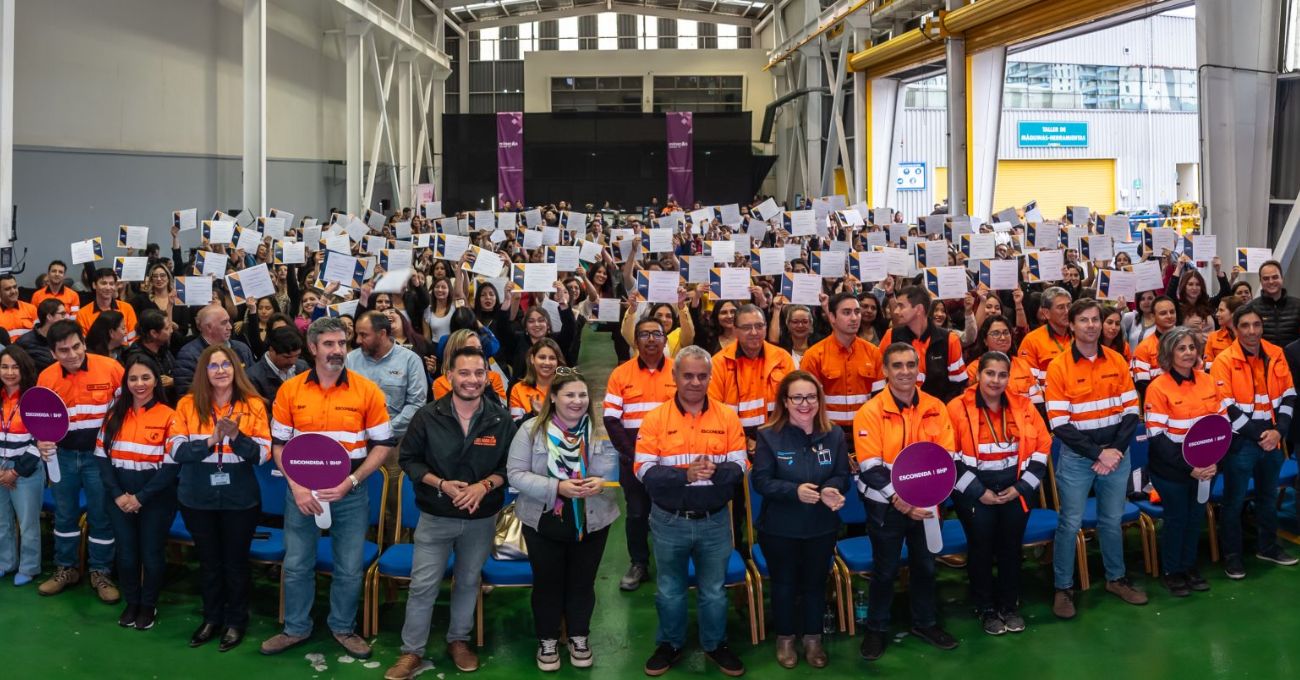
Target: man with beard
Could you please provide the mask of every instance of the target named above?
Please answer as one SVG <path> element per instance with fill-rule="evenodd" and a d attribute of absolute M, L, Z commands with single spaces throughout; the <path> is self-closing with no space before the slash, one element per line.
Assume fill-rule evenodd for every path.
<path fill-rule="evenodd" d="M 275 655 L 309 640 L 312 630 L 311 610 L 316 594 L 317 542 L 321 534 L 314 517 L 322 512 L 320 501 L 329 502 L 332 521 L 330 532 L 333 564 L 328 625 L 336 641 L 354 658 L 367 659 L 371 653 L 368 643 L 354 631 L 364 572 L 363 549 L 369 522 L 368 486 L 363 481 L 381 467 L 395 443 L 383 394 L 375 383 L 346 369 L 347 329 L 337 316 L 316 319 L 307 330 L 307 343 L 316 359 L 314 368 L 283 383 L 274 401 L 271 428 L 273 457 L 283 471 L 281 456 L 286 443 L 301 432 L 323 433 L 342 444 L 351 460 L 351 475 L 336 487 L 313 492 L 287 478 L 289 490 L 284 517 L 285 556 L 283 563 L 284 630 L 262 643 L 261 654 Z"/>

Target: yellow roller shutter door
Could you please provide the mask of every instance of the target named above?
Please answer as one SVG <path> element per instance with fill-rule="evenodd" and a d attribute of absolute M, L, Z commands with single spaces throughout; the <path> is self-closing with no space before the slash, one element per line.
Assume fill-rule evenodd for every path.
<path fill-rule="evenodd" d="M 1095 212 L 1106 214 L 1115 211 L 1115 192 L 1114 159 L 1054 159 L 1050 160 L 1000 160 L 998 164 L 993 211 L 1012 206 L 1022 206 L 1032 200 L 1037 200 L 1040 211 L 1049 219 L 1059 219 L 1070 205 L 1085 205 Z M 934 201 L 941 202 L 947 195 L 947 167 L 936 167 L 934 174 Z"/>

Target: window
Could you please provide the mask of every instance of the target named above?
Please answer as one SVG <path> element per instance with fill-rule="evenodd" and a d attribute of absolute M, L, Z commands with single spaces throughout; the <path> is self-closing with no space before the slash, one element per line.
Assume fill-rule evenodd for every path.
<path fill-rule="evenodd" d="M 738 112 L 744 109 L 744 76 L 655 76 L 653 84 L 653 111 L 658 112 L 681 111 L 702 112 Z"/>
<path fill-rule="evenodd" d="M 1197 108 L 1197 86 L 1195 70 L 1154 67 L 1007 62 L 1002 106 L 1006 109 L 1082 109 L 1101 110 L 1195 112 Z M 908 84 L 905 92 L 904 105 L 909 108 L 944 108 L 946 104 L 946 80 L 944 76 L 938 76 Z"/>
<path fill-rule="evenodd" d="M 638 76 L 602 76 L 600 77 L 557 77 L 551 79 L 551 112 L 641 112 L 642 78 Z"/>

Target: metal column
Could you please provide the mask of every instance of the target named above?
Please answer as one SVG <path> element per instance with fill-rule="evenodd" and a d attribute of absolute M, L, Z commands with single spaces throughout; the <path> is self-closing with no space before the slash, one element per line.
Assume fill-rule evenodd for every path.
<path fill-rule="evenodd" d="M 242 57 L 243 81 L 243 156 L 242 161 L 243 179 L 243 207 L 256 215 L 265 215 L 266 170 L 266 0 L 243 0 Z"/>
<path fill-rule="evenodd" d="M 867 94 L 868 82 L 865 72 L 855 72 L 853 89 L 854 101 L 853 111 L 854 143 L 852 165 L 854 172 L 851 202 L 865 202 L 867 198 L 867 134 L 868 98 Z"/>
<path fill-rule="evenodd" d="M 346 92 L 345 98 L 346 124 L 345 156 L 346 162 L 346 195 L 345 210 L 353 214 L 360 214 L 364 207 L 363 200 L 364 144 L 362 134 L 364 122 L 364 105 L 363 98 L 364 76 L 363 43 L 366 27 L 362 21 L 351 21 L 348 26 L 345 41 Z"/>
<path fill-rule="evenodd" d="M 469 38 L 467 34 L 458 40 L 458 65 L 459 95 L 458 100 L 460 114 L 469 113 L 469 73 L 470 67 Z"/>
<path fill-rule="evenodd" d="M 995 190 L 1007 48 L 995 47 L 969 56 L 971 82 L 967 82 L 967 93 L 970 104 L 970 128 L 973 136 L 967 141 L 971 173 L 970 182 L 973 191 L 968 197 L 970 207 L 969 214 L 988 219 L 995 211 L 1008 206 L 992 206 Z"/>
<path fill-rule="evenodd" d="M 949 213 L 955 215 L 969 215 L 968 197 L 967 136 L 966 53 L 964 36 L 953 35 L 947 38 L 945 44 L 947 75 L 947 136 Z M 952 11 L 968 4 L 966 0 L 947 0 L 947 10 Z"/>
<path fill-rule="evenodd" d="M 14 47 L 15 33 L 14 24 L 15 0 L 0 0 L 0 247 L 11 246 L 14 240 L 12 217 L 13 211 L 13 104 L 14 82 Z"/>
<path fill-rule="evenodd" d="M 394 187 L 394 209 L 411 206 L 414 201 L 414 181 L 420 171 L 415 166 L 414 100 L 412 91 L 414 87 L 414 69 L 410 56 L 404 51 L 399 55 L 396 74 L 398 94 L 397 136 L 398 158 L 398 186 Z"/>

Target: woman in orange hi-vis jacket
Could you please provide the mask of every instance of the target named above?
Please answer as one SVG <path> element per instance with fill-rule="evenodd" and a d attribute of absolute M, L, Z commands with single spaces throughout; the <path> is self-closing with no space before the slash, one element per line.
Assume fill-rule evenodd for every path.
<path fill-rule="evenodd" d="M 1035 405 L 1026 397 L 1010 389 L 1014 360 L 1001 351 L 989 351 L 980 356 L 973 385 L 947 405 L 959 448 L 956 506 L 968 540 L 968 567 L 971 597 L 986 633 L 993 635 L 1024 631 L 1025 623 L 1018 611 L 1022 542 L 1029 511 L 1024 498 L 1035 491 L 1046 476 L 1051 439 Z M 998 568 L 996 584 L 992 573 L 995 560 Z"/>
<path fill-rule="evenodd" d="M 167 461 L 180 470 L 179 499 L 184 520 L 194 540 L 199 559 L 204 620 L 192 636 L 189 644 L 196 648 L 221 633 L 220 650 L 225 652 L 241 643 L 247 625 L 251 584 L 249 549 L 260 514 L 260 491 L 254 468 L 270 459 L 270 426 L 265 404 L 249 381 L 237 357 L 227 348 L 212 344 L 201 353 L 190 392 L 177 404 L 172 452 Z"/>
<path fill-rule="evenodd" d="M 927 546 L 922 520 L 930 516 L 931 510 L 910 506 L 895 494 L 890 475 L 893 462 L 906 446 L 919 442 L 934 442 L 950 452 L 956 451 L 954 431 L 945 405 L 936 398 L 921 391 L 917 383 L 920 366 L 919 354 L 911 344 L 899 342 L 887 346 L 882 355 L 887 388 L 863 405 L 854 418 L 855 453 L 859 465 L 858 490 L 864 494 L 868 511 L 868 528 L 875 565 L 869 591 L 869 613 L 861 649 L 864 659 L 875 660 L 882 655 L 889 636 L 890 612 L 904 542 L 909 552 L 912 634 L 941 649 L 954 649 L 958 642 L 938 625 L 934 559 Z"/>
<path fill-rule="evenodd" d="M 1184 437 L 1194 422 L 1203 416 L 1226 414 L 1226 407 L 1218 394 L 1214 379 L 1202 370 L 1204 345 L 1200 335 L 1188 328 L 1179 326 L 1167 331 L 1160 340 L 1157 360 L 1163 372 L 1148 385 L 1144 407 L 1150 457 L 1149 467 L 1150 477 L 1161 499 L 1163 518 L 1160 538 L 1164 586 L 1176 597 L 1185 597 L 1193 590 L 1209 590 L 1209 583 L 1196 571 L 1196 555 L 1205 509 L 1197 500 L 1198 481 L 1213 479 L 1217 471 L 1216 465 L 1195 469 L 1185 462 L 1182 451 Z"/>
<path fill-rule="evenodd" d="M 121 393 L 109 409 L 97 439 L 95 452 L 109 504 L 109 517 L 114 530 L 116 566 L 126 606 L 118 621 L 120 626 L 146 630 L 153 627 L 157 614 L 156 608 L 165 568 L 165 547 L 176 510 L 175 471 L 162 463 L 172 447 L 173 410 L 164 403 L 165 397 L 160 368 L 152 359 L 142 357 L 129 361 L 121 386 Z"/>

